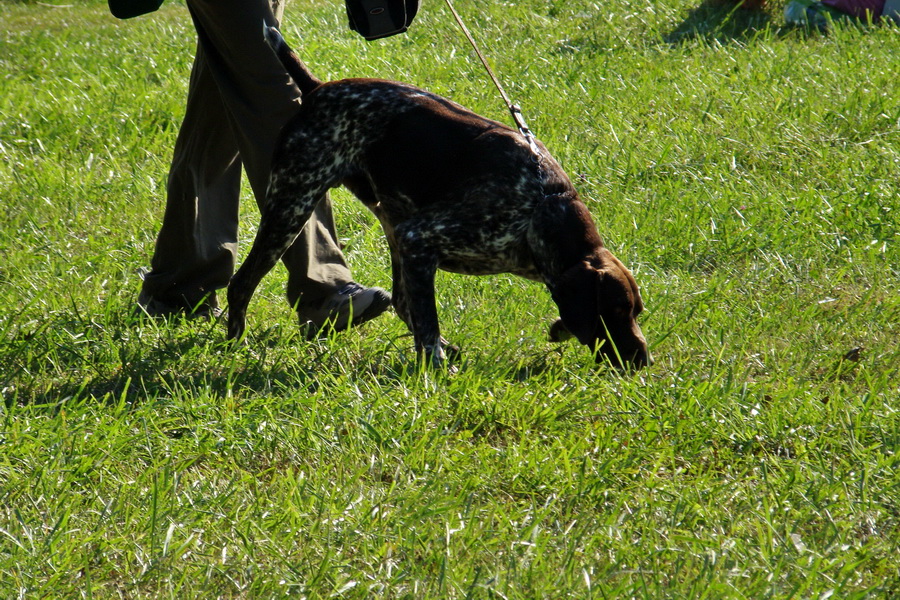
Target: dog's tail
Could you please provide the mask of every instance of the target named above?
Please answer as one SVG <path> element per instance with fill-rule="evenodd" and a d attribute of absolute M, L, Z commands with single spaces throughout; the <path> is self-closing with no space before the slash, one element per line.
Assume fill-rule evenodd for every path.
<path fill-rule="evenodd" d="M 277 28 L 264 24 L 264 37 L 269 46 L 273 50 L 288 73 L 300 89 L 302 94 L 308 94 L 322 84 L 321 80 L 317 79 L 287 44 L 283 37 Z"/>

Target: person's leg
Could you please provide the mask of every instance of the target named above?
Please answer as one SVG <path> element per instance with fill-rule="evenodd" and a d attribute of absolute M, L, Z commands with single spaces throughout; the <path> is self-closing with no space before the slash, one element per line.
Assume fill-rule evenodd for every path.
<path fill-rule="evenodd" d="M 189 0 L 188 4 L 197 30 L 204 61 L 204 72 L 210 75 L 201 82 L 216 89 L 228 126 L 220 113 L 209 113 L 215 117 L 201 123 L 206 127 L 212 126 L 218 136 L 224 136 L 226 128 L 231 135 L 258 203 L 263 204 L 269 174 L 272 152 L 282 125 L 298 111 L 300 93 L 263 39 L 261 22 L 274 23 L 274 17 L 266 0 Z M 297 305 L 302 321 L 308 319 L 321 326 L 323 310 L 334 312 L 334 307 L 353 301 L 347 308 L 354 313 L 354 324 L 384 311 L 390 296 L 381 290 L 369 290 L 351 285 L 352 277 L 338 245 L 329 202 L 326 197 L 299 238 L 283 259 L 289 271 L 288 298 L 292 305 Z M 185 220 L 185 210 L 177 210 L 175 206 L 190 204 L 184 200 L 170 200 L 167 211 L 174 223 L 168 229 L 192 230 Z M 201 138 L 209 131 L 197 129 L 179 136 Z M 230 215 L 232 204 L 236 215 L 237 191 L 232 201 L 222 201 Z M 231 241 L 229 270 L 234 266 L 234 245 Z M 155 280 L 157 268 L 154 263 L 154 270 L 145 282 Z M 228 281 L 217 276 L 218 287 L 223 287 Z M 186 126 L 198 124 L 186 119 Z"/>
<path fill-rule="evenodd" d="M 226 286 L 233 271 L 237 244 L 238 201 L 240 188 L 241 168 L 237 145 L 230 128 L 222 125 L 227 121 L 227 114 L 205 60 L 202 47 L 198 48 L 191 74 L 186 113 L 176 142 L 168 179 L 166 208 L 151 264 L 151 270 L 144 278 L 139 304 L 152 315 L 188 312 L 196 308 L 202 313 L 217 306 L 215 290 Z"/>
<path fill-rule="evenodd" d="M 263 23 L 276 24 L 268 0 L 188 0 L 200 41 L 204 47 L 211 72 L 218 85 L 240 153 L 241 160 L 258 203 L 263 210 L 274 148 L 284 124 L 298 112 L 301 94 L 265 41 L 261 31 Z M 390 294 L 377 288 L 364 288 L 355 284 L 340 249 L 331 212 L 330 200 L 325 196 L 298 238 L 282 259 L 288 270 L 288 300 L 298 311 L 301 323 L 311 322 L 310 330 L 315 333 L 329 318 L 338 329 L 367 320 L 384 312 L 390 306 Z"/>
<path fill-rule="evenodd" d="M 274 18 L 267 0 L 189 0 L 188 4 L 213 77 L 219 89 L 250 185 L 261 209 L 264 202 L 274 148 L 282 127 L 299 109 L 300 93 L 262 36 L 262 23 L 274 23 Z M 292 304 L 309 300 L 321 300 L 353 279 L 339 248 L 327 198 L 295 244 L 282 258 L 289 271 L 289 300 Z"/>

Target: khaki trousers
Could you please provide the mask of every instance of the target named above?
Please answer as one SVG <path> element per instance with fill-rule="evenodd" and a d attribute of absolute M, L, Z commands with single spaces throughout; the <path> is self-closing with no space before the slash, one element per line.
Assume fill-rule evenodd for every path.
<path fill-rule="evenodd" d="M 238 214 L 242 167 L 246 174 L 259 207 L 264 203 L 273 149 L 281 128 L 299 109 L 300 93 L 262 37 L 262 23 L 276 24 L 268 0 L 186 0 L 199 38 L 190 80 L 186 112 L 175 145 L 168 181 L 166 207 L 149 273 L 145 276 L 142 295 L 188 309 L 203 303 L 217 307 L 215 290 L 226 287 L 234 269 L 237 250 Z M 290 305 L 316 303 L 353 279 L 337 242 L 330 201 L 326 196 L 283 260 L 288 270 L 287 294 Z"/>

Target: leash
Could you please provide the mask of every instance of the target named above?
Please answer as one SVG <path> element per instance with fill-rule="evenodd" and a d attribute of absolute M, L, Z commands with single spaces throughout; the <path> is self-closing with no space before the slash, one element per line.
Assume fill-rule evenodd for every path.
<path fill-rule="evenodd" d="M 519 131 L 526 140 L 533 152 L 539 157 L 541 153 L 533 133 L 527 125 L 520 107 L 513 103 L 490 66 L 487 60 L 450 0 L 444 0 L 454 17 L 456 21 L 480 60 L 507 107 Z"/>

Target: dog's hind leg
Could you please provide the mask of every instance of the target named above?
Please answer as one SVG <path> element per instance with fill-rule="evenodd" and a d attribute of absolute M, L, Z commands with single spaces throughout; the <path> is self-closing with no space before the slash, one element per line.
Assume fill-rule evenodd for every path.
<path fill-rule="evenodd" d="M 340 172 L 344 169 L 344 163 L 335 159 L 337 150 L 329 145 L 333 137 L 300 124 L 285 139 L 281 148 L 276 151 L 259 228 L 251 249 L 242 265 L 232 278 L 228 288 L 228 338 L 240 339 L 244 334 L 247 307 L 256 287 L 293 243 L 328 190 L 341 180 Z"/>
<path fill-rule="evenodd" d="M 254 243 L 244 262 L 232 278 L 228 287 L 228 339 L 240 339 L 244 334 L 247 308 L 250 300 L 261 280 L 275 265 L 295 240 L 310 217 L 319 201 L 323 198 L 327 190 L 328 185 L 319 185 L 305 191 L 299 199 L 290 194 L 289 188 L 285 188 L 283 193 L 278 193 L 276 186 L 270 185 L 270 192 Z"/>

